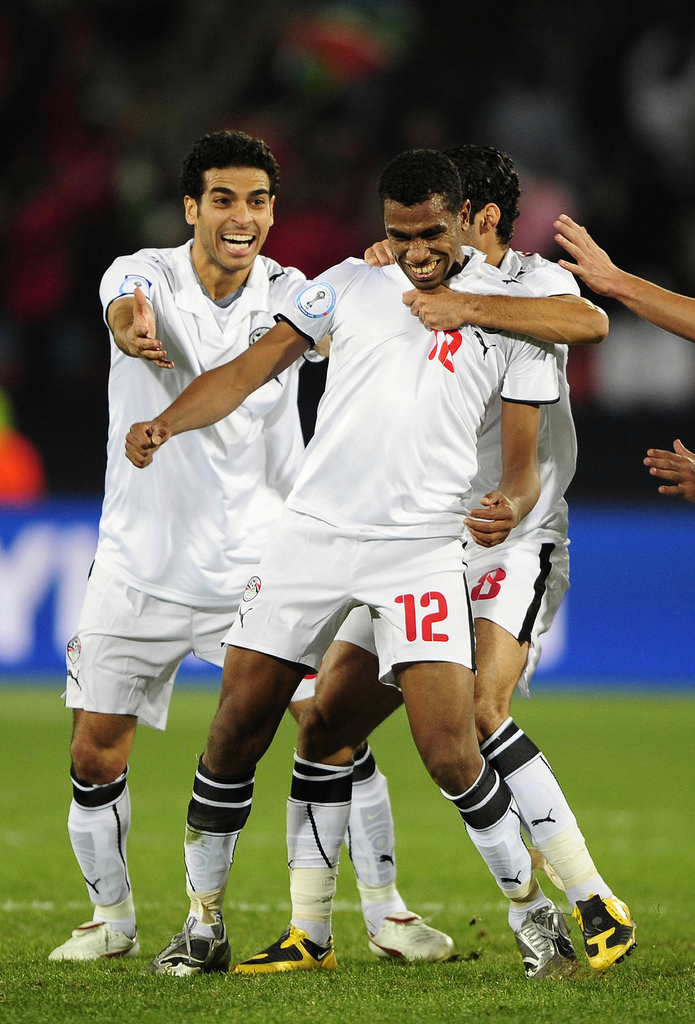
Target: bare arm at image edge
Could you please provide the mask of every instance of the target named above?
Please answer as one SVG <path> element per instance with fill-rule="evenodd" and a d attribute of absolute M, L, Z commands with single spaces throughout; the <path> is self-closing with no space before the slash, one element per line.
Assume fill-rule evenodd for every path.
<path fill-rule="evenodd" d="M 559 261 L 560 266 L 572 272 L 597 294 L 618 300 L 637 315 L 665 330 L 689 341 L 695 341 L 695 298 L 674 293 L 655 284 L 619 269 L 604 250 L 599 247 L 583 226 L 578 225 L 566 215 L 562 215 L 554 225 L 557 231 L 556 240 L 576 260 L 575 264 L 563 259 Z"/>

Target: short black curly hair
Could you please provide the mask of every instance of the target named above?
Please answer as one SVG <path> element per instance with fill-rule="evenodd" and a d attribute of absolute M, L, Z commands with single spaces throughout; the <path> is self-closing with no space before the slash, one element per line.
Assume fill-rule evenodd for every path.
<path fill-rule="evenodd" d="M 278 164 L 265 142 L 239 131 L 219 130 L 196 141 L 190 153 L 183 162 L 179 180 L 180 188 L 183 196 L 189 196 L 199 202 L 204 190 L 203 173 L 212 168 L 245 167 L 257 168 L 266 172 L 270 183 L 270 195 L 275 196 L 279 187 L 280 177 Z"/>
<path fill-rule="evenodd" d="M 391 160 L 382 173 L 378 189 L 382 207 L 387 199 L 397 202 L 408 208 L 427 201 L 435 195 L 444 196 L 446 210 L 458 214 L 463 203 L 462 186 L 456 166 L 447 156 L 440 151 L 432 149 L 417 149 L 403 152 Z"/>
<path fill-rule="evenodd" d="M 514 224 L 519 215 L 520 182 L 511 157 L 491 147 L 469 144 L 445 150 L 446 155 L 456 164 L 461 180 L 464 198 L 471 202 L 471 219 L 489 202 L 495 203 L 502 212 L 496 231 L 501 242 L 506 245 L 510 244 L 514 230 Z"/>

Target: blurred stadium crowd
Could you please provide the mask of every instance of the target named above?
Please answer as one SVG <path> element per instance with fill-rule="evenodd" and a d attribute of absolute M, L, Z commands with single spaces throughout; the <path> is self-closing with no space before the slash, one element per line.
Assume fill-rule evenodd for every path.
<path fill-rule="evenodd" d="M 557 258 L 551 222 L 563 211 L 584 223 L 619 266 L 678 291 L 695 294 L 695 8 L 678 0 L 665 0 L 647 16 L 627 0 L 604 4 L 543 0 L 491 5 L 462 1 L 434 6 L 424 0 L 256 0 L 252 5 L 223 0 L 17 0 L 0 13 L 0 104 L 4 128 L 0 164 L 0 387 L 17 429 L 40 451 L 50 494 L 99 493 L 102 488 L 107 417 L 108 344 L 97 293 L 100 276 L 116 256 L 147 246 L 178 245 L 188 237 L 177 186 L 179 164 L 195 138 L 221 127 L 239 128 L 267 140 L 284 174 L 266 254 L 313 275 L 382 237 L 375 185 L 381 167 L 398 150 L 418 146 L 445 147 L 472 141 L 511 152 L 525 191 L 513 247 Z M 603 346 L 571 352 L 570 372 L 580 444 L 579 470 L 570 497 L 650 499 L 656 491 L 640 462 L 647 446 L 669 448 L 675 436 L 694 443 L 695 348 L 606 303 L 613 327 Z M 320 391 L 320 370 L 303 381 L 307 426 Z M 12 423 L 8 410 L 0 418 L 0 446 Z"/>

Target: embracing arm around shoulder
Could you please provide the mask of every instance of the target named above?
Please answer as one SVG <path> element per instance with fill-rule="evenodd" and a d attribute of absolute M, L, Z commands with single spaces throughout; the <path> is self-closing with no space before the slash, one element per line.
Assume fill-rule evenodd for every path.
<path fill-rule="evenodd" d="M 126 439 L 126 456 L 138 469 L 150 464 L 155 450 L 171 437 L 179 433 L 212 425 L 231 413 L 253 392 L 285 370 L 309 347 L 309 342 L 289 324 L 283 321 L 277 324 L 257 342 L 234 360 L 198 376 L 165 411 L 151 421 L 132 425 Z"/>
<path fill-rule="evenodd" d="M 477 544 L 487 547 L 494 546 L 504 541 L 509 534 L 534 507 L 540 495 L 541 486 L 537 454 L 537 443 L 541 409 L 536 405 L 515 402 L 503 401 L 501 422 L 502 474 L 497 490 L 490 492 L 481 499 L 481 508 L 472 510 L 465 523 Z"/>
<path fill-rule="evenodd" d="M 690 341 L 695 341 L 695 298 L 674 293 L 646 280 L 619 269 L 604 250 L 600 248 L 584 227 L 577 224 L 566 215 L 562 215 L 554 225 L 559 233 L 554 237 L 577 262 L 561 260 L 560 265 L 582 279 L 596 293 L 619 301 L 636 314 L 663 329 Z"/>
<path fill-rule="evenodd" d="M 427 292 L 412 290 L 404 293 L 403 300 L 428 330 L 451 330 L 467 324 L 527 335 L 541 342 L 573 345 L 599 343 L 607 336 L 609 323 L 605 312 L 588 300 L 574 295 L 562 295 L 547 297 L 531 297 L 459 293 L 443 286 Z"/>

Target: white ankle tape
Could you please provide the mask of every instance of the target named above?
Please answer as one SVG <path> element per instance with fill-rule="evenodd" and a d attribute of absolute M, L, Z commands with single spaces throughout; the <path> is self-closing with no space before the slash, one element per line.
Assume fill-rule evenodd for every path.
<path fill-rule="evenodd" d="M 135 910 L 132 895 L 130 892 L 127 897 L 119 903 L 105 906 L 94 904 L 94 912 L 97 917 L 107 922 L 114 921 L 121 921 L 135 916 Z"/>
<path fill-rule="evenodd" d="M 338 866 L 321 868 L 302 868 L 290 869 L 290 890 L 292 906 L 292 917 L 309 921 L 330 921 L 336 891 Z"/>
<path fill-rule="evenodd" d="M 578 827 L 574 824 L 554 838 L 537 845 L 541 852 L 561 879 L 566 889 L 569 887 L 579 885 L 597 875 L 596 867 L 587 849 L 584 838 Z"/>
<path fill-rule="evenodd" d="M 195 915 L 203 925 L 214 925 L 217 921 L 217 915 L 222 915 L 226 888 L 226 883 L 222 888 L 208 892 L 195 892 L 187 885 L 187 894 L 190 900 L 191 913 Z"/>
<path fill-rule="evenodd" d="M 387 902 L 393 899 L 398 895 L 395 883 L 394 881 L 383 886 L 377 887 L 371 886 L 366 884 L 356 877 L 356 882 L 357 888 L 362 899 L 370 904 Z"/>
<path fill-rule="evenodd" d="M 542 894 L 541 888 L 535 876 L 532 873 L 528 880 L 512 890 L 504 889 L 504 893 L 512 903 L 522 905 L 532 902 L 539 898 Z"/>

